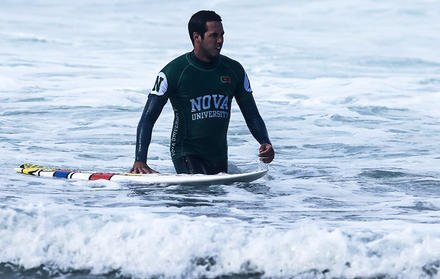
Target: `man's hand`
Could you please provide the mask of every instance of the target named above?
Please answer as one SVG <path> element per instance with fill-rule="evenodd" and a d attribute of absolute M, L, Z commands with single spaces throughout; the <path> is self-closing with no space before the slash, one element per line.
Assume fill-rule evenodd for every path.
<path fill-rule="evenodd" d="M 154 173 L 158 173 L 158 172 L 152 169 L 145 163 L 141 161 L 137 161 L 132 165 L 134 166 L 130 169 L 130 173 L 150 174 Z"/>
<path fill-rule="evenodd" d="M 258 155 L 264 163 L 269 163 L 273 161 L 275 154 L 274 150 L 271 144 L 265 143 L 263 145 L 262 143 L 259 149 L 259 153 Z"/>

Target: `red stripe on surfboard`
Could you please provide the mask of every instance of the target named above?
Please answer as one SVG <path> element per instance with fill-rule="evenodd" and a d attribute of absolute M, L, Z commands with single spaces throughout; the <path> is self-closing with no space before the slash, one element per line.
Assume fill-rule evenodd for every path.
<path fill-rule="evenodd" d="M 114 174 L 112 173 L 95 173 L 90 176 L 89 180 L 97 180 L 101 179 L 110 180 L 111 178 Z"/>

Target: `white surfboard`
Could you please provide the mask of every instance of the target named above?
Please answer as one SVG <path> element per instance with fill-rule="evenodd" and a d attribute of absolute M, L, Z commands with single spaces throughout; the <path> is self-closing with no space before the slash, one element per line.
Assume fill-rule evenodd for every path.
<path fill-rule="evenodd" d="M 19 168 L 15 168 L 17 172 L 30 175 L 45 177 L 50 177 L 70 179 L 89 180 L 100 180 L 100 179 L 124 182 L 134 182 L 144 184 L 156 184 L 171 185 L 190 184 L 194 185 L 203 184 L 229 184 L 237 182 L 250 182 L 258 179 L 264 176 L 268 171 L 268 169 L 245 173 L 235 174 L 230 174 L 222 173 L 214 175 L 209 175 L 197 174 L 193 175 L 185 174 L 134 174 L 130 173 L 94 172 L 86 172 L 51 168 L 30 164 L 22 164 Z"/>

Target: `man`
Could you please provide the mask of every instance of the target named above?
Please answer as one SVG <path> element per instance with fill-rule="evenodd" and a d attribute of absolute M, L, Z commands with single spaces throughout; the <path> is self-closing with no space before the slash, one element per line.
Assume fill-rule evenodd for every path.
<path fill-rule="evenodd" d="M 270 163 L 274 157 L 274 152 L 264 122 L 261 117 L 256 106 L 248 78 L 242 66 L 237 62 L 220 54 L 224 39 L 224 34 L 221 17 L 212 11 L 200 11 L 192 16 L 188 24 L 189 34 L 194 47 L 193 51 L 180 56 L 166 65 L 158 75 L 154 86 L 148 97 L 137 131 L 135 162 L 130 172 L 135 173 L 157 173 L 147 165 L 147 154 L 153 127 L 168 99 L 171 103 L 175 114 L 170 147 L 172 159 L 177 173 L 201 174 L 214 174 L 227 171 L 227 133 L 230 117 L 232 97 L 235 97 L 245 119 L 248 127 L 255 138 L 261 145 L 259 149 L 259 156 L 263 162 Z"/>

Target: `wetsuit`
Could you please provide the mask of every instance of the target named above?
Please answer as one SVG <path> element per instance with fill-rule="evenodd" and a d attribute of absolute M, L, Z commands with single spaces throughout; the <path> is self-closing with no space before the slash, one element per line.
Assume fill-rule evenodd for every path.
<path fill-rule="evenodd" d="M 207 64 L 197 59 L 193 52 L 189 52 L 175 59 L 165 66 L 158 75 L 154 86 L 149 96 L 137 129 L 136 152 L 136 161 L 146 161 L 153 126 L 169 98 L 175 114 L 171 138 L 170 150 L 173 162 L 177 173 L 198 173 L 213 174 L 221 172 L 227 172 L 227 133 L 230 117 L 232 97 L 235 98 L 242 112 L 250 131 L 260 144 L 270 143 L 265 125 L 259 113 L 255 103 L 249 81 L 243 67 L 237 62 L 225 56 L 221 55 L 212 63 Z"/>

